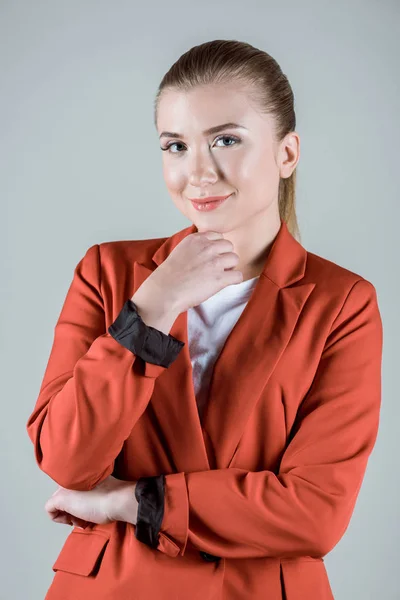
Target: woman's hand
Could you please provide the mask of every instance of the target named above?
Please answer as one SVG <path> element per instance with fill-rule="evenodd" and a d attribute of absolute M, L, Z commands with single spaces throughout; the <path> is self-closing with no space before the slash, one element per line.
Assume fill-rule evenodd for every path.
<path fill-rule="evenodd" d="M 136 482 L 120 480 L 110 476 L 91 490 L 85 491 L 70 490 L 60 486 L 46 502 L 45 509 L 51 519 L 55 522 L 78 526 L 84 528 L 90 524 L 106 524 L 118 520 L 125 520 L 136 523 L 137 503 L 134 493 Z"/>
<path fill-rule="evenodd" d="M 161 315 L 165 313 L 179 314 L 191 307 L 196 306 L 216 293 L 226 286 L 243 282 L 243 273 L 236 268 L 241 258 L 233 251 L 234 247 L 231 241 L 224 238 L 223 234 L 215 231 L 204 231 L 191 234 L 182 239 L 166 259 L 144 281 L 131 299 L 134 303 L 139 296 L 143 307 L 157 307 L 157 312 Z M 152 308 L 153 314 L 156 308 Z"/>

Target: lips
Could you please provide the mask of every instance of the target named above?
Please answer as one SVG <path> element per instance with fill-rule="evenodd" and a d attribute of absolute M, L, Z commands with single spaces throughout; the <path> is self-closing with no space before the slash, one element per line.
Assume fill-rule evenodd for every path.
<path fill-rule="evenodd" d="M 192 206 L 198 211 L 203 212 L 208 212 L 216 209 L 226 201 L 233 194 L 228 194 L 230 195 L 219 197 L 211 197 L 211 196 L 206 199 L 201 199 L 201 203 L 191 199 Z M 212 198 L 217 198 L 216 200 Z"/>
<path fill-rule="evenodd" d="M 226 194 L 228 195 L 220 196 L 211 196 L 204 198 L 192 198 L 191 201 L 196 203 L 197 204 L 207 203 L 210 202 L 223 200 L 232 194 Z"/>

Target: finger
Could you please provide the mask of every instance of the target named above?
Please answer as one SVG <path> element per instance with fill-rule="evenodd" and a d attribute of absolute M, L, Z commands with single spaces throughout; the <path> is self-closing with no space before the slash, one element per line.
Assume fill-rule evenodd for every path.
<path fill-rule="evenodd" d="M 50 518 L 52 521 L 58 523 L 70 525 L 71 523 L 70 517 L 68 515 L 64 514 L 60 514 Z"/>
<path fill-rule="evenodd" d="M 48 515 L 51 520 L 57 523 L 66 524 L 71 524 L 71 515 L 70 515 L 64 511 L 56 509 L 52 509 L 54 510 L 47 510 Z"/>
<path fill-rule="evenodd" d="M 79 528 L 80 529 L 84 529 L 87 527 L 87 523 L 84 521 L 80 519 L 74 517 L 72 518 L 71 519 L 71 524 L 74 526 Z"/>
<path fill-rule="evenodd" d="M 81 518 L 74 515 L 69 515 L 70 518 L 72 522 L 72 524 L 82 529 L 84 529 L 89 526 L 90 522 L 86 520 Z"/>

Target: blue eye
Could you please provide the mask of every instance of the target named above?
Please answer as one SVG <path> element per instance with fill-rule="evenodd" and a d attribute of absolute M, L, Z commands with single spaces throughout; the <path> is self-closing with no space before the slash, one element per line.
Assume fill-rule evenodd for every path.
<path fill-rule="evenodd" d="M 218 142 L 216 141 L 227 139 L 234 142 L 234 144 L 229 144 L 228 146 L 224 145 L 218 147 L 228 147 L 235 144 L 240 143 L 240 139 L 235 136 L 227 135 L 221 135 L 217 137 L 215 141 Z M 165 147 L 166 148 L 160 147 L 162 151 L 169 151 L 170 153 L 177 154 L 181 153 L 180 151 L 174 152 L 171 151 L 172 146 L 180 145 L 182 146 L 184 145 L 180 142 L 173 142 L 169 144 Z"/>
<path fill-rule="evenodd" d="M 231 141 L 234 141 L 235 143 L 240 141 L 239 139 L 234 136 L 226 135 L 222 135 L 217 138 L 216 137 L 216 141 L 227 139 Z M 232 145 L 231 143 L 230 145 Z"/>
<path fill-rule="evenodd" d="M 166 146 L 165 148 L 161 147 L 161 150 L 164 151 L 170 151 L 170 149 L 172 146 L 179 145 L 179 144 L 182 145 L 180 142 L 176 142 L 172 143 Z M 180 153 L 178 152 L 172 152 L 175 153 Z"/>

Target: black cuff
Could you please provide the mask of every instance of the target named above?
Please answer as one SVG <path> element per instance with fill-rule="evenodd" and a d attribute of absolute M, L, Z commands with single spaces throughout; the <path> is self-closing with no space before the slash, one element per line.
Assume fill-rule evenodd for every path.
<path fill-rule="evenodd" d="M 135 487 L 135 496 L 138 503 L 137 520 L 136 524 L 135 537 L 140 541 L 155 549 L 158 547 L 158 536 L 163 518 L 164 512 L 165 474 L 152 477 L 143 477 L 138 480 Z"/>
<path fill-rule="evenodd" d="M 118 316 L 108 329 L 108 333 L 122 345 L 133 353 L 141 358 L 146 362 L 167 367 L 175 360 L 185 343 L 171 335 L 145 324 L 141 318 L 133 301 L 128 299 L 123 306 Z"/>

